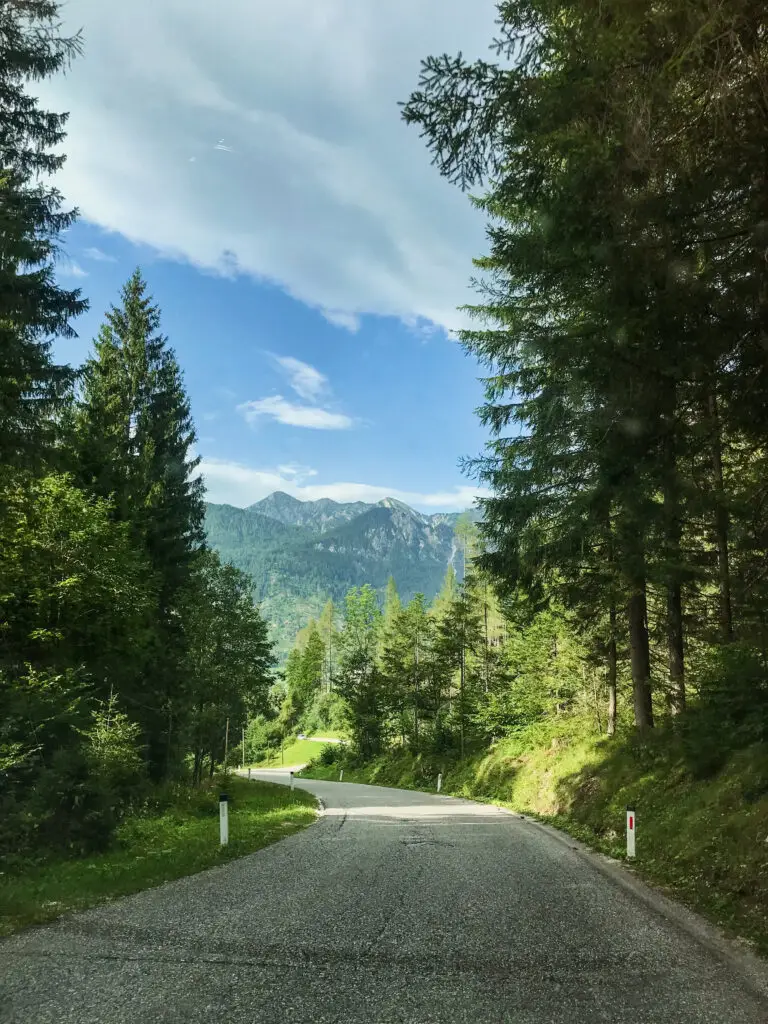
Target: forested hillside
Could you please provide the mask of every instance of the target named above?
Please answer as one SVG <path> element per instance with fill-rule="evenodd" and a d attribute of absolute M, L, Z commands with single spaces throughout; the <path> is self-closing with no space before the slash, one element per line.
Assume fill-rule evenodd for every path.
<path fill-rule="evenodd" d="M 63 70 L 80 53 L 80 39 L 62 37 L 55 3 L 31 0 L 0 6 L 0 532 L 0 857 L 15 870 L 43 858 L 105 850 L 125 816 L 173 802 L 172 783 L 198 782 L 223 761 L 227 732 L 243 726 L 249 713 L 267 710 L 274 660 L 265 622 L 253 602 L 250 579 L 204 547 L 204 493 L 193 452 L 196 436 L 181 370 L 141 273 L 137 269 L 107 312 L 85 367 L 56 365 L 51 341 L 72 335 L 87 302 L 80 292 L 58 285 L 56 262 L 60 237 L 76 218 L 49 180 L 63 164 L 67 116 L 40 109 L 34 82 Z"/>
<path fill-rule="evenodd" d="M 385 499 L 375 505 L 360 502 L 340 504 L 329 499 L 303 502 L 278 491 L 247 509 L 207 504 L 205 525 L 208 542 L 222 557 L 250 575 L 279 656 L 285 657 L 299 629 L 311 618 L 319 616 L 328 599 L 340 603 L 350 588 L 370 583 L 381 601 L 389 576 L 393 576 L 406 601 L 421 591 L 430 599 L 437 593 L 449 564 L 462 576 L 462 557 L 454 536 L 458 513 L 421 514 L 395 499 Z M 469 510 L 464 517 L 477 518 L 476 510 Z"/>

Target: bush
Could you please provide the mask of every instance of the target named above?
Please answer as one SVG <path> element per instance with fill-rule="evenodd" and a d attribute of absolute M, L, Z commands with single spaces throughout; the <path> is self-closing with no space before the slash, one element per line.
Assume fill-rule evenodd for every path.
<path fill-rule="evenodd" d="M 328 744 L 324 745 L 318 758 L 319 763 L 324 766 L 331 766 L 335 764 L 345 764 L 348 759 L 348 749 L 347 745 L 343 743 L 337 744 Z"/>
<path fill-rule="evenodd" d="M 113 807 L 118 818 L 122 818 L 133 806 L 140 804 L 147 791 L 148 783 L 146 764 L 141 752 L 141 731 L 139 725 L 119 711 L 117 695 L 112 694 L 107 702 L 99 702 L 92 714 L 92 724 L 87 736 L 89 742 L 88 755 L 92 772 L 98 776 L 111 794 Z"/>
<path fill-rule="evenodd" d="M 94 772 L 87 747 L 82 746 L 55 752 L 46 766 L 38 774 L 35 787 L 28 805 L 28 813 L 34 821 L 35 846 L 75 856 L 107 850 L 119 820 L 119 808 L 107 781 Z"/>

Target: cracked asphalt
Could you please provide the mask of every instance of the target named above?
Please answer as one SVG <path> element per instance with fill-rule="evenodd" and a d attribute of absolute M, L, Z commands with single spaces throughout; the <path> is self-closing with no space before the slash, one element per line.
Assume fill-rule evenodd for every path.
<path fill-rule="evenodd" d="M 16 935 L 0 943 L 0 1020 L 5 1024 L 133 1024 L 161 1022 L 340 1024 L 486 1024 L 588 1024 L 631 1021 L 635 1024 L 766 1024 L 768 1018 L 766 966 L 721 938 L 698 919 L 650 892 L 625 870 L 583 850 L 570 839 L 496 808 L 441 796 L 365 786 L 301 780 L 297 784 L 321 797 L 326 809 L 315 825 L 243 859 Z M 271 771 L 257 777 L 287 782 L 287 775 Z"/>

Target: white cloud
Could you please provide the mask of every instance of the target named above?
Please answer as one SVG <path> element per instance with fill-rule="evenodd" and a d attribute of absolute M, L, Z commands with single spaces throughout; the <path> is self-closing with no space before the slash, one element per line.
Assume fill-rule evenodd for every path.
<path fill-rule="evenodd" d="M 237 406 L 237 410 L 243 414 L 248 423 L 253 423 L 263 416 L 270 417 L 282 424 L 313 429 L 328 430 L 339 430 L 351 428 L 353 420 L 344 414 L 334 413 L 322 408 L 313 406 L 301 406 L 290 402 L 278 394 L 262 399 L 243 403 Z"/>
<path fill-rule="evenodd" d="M 364 313 L 428 320 L 446 327 L 463 322 L 455 307 L 471 299 L 472 258 L 486 251 L 483 217 L 459 191 L 441 179 L 417 130 L 402 123 L 398 106 L 417 85 L 420 60 L 429 54 L 462 50 L 468 58 L 488 57 L 496 13 L 495 0 L 321 0 L 283 0 L 279 3 L 225 0 L 215 5 L 178 0 L 137 0 L 122 6 L 98 0 L 69 0 L 61 9 L 68 28 L 84 28 L 85 53 L 66 75 L 38 86 L 50 109 L 71 111 L 65 148 L 68 158 L 55 183 L 88 221 L 173 257 L 212 271 L 246 274 L 278 285 L 304 303 L 352 323 Z M 213 148 L 236 151 L 237 159 L 221 160 Z"/>
<path fill-rule="evenodd" d="M 295 464 L 288 464 L 286 465 L 281 465 L 277 467 L 278 471 L 282 476 L 292 479 L 295 484 L 307 478 L 317 476 L 317 470 L 307 467 Z"/>
<path fill-rule="evenodd" d="M 408 491 L 392 487 L 358 483 L 300 484 L 290 466 L 269 470 L 259 470 L 237 463 L 213 459 L 203 459 L 197 471 L 205 478 L 208 500 L 215 503 L 226 503 L 241 507 L 250 505 L 276 490 L 284 491 L 301 500 L 316 500 L 324 496 L 340 502 L 362 501 L 374 504 L 386 497 L 395 498 L 413 507 L 427 511 L 459 511 L 471 506 L 477 497 L 486 496 L 491 493 L 482 488 L 460 485 L 450 490 L 428 493 Z"/>
<path fill-rule="evenodd" d="M 76 262 L 72 260 L 63 260 L 57 264 L 57 270 L 58 276 L 65 278 L 83 279 L 89 276 L 87 271 Z"/>
<path fill-rule="evenodd" d="M 97 247 L 90 247 L 83 250 L 83 255 L 88 259 L 99 262 L 117 262 L 116 258 L 104 252 Z"/>
<path fill-rule="evenodd" d="M 327 389 L 328 379 L 319 371 L 310 365 L 293 357 L 274 356 L 275 360 L 287 375 L 292 389 L 302 398 L 306 400 L 314 400 Z"/>
<path fill-rule="evenodd" d="M 357 314 L 343 311 L 333 310 L 321 310 L 323 317 L 329 322 L 334 325 L 355 333 L 359 331 L 361 324 L 360 318 Z"/>

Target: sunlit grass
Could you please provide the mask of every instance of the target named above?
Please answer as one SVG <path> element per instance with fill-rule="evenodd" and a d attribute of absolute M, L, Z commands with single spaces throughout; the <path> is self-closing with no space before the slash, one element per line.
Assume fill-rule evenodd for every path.
<path fill-rule="evenodd" d="M 324 744 L 309 739 L 297 740 L 286 742 L 282 752 L 279 747 L 266 758 L 258 762 L 251 762 L 250 767 L 260 767 L 279 768 L 283 766 L 287 767 L 307 763 L 319 756 Z M 327 738 L 331 738 L 335 735 L 329 732 Z"/>
<path fill-rule="evenodd" d="M 120 826 L 113 848 L 104 854 L 70 860 L 55 859 L 29 868 L 0 873 L 0 934 L 7 934 L 23 926 L 48 921 L 69 910 L 80 909 L 120 897 L 251 853 L 312 823 L 316 817 L 316 800 L 310 793 L 268 783 L 250 782 L 229 776 L 224 785 L 229 798 L 229 844 L 225 847 L 219 846 L 219 815 L 218 798 L 222 780 L 161 813 L 129 819 Z"/>

